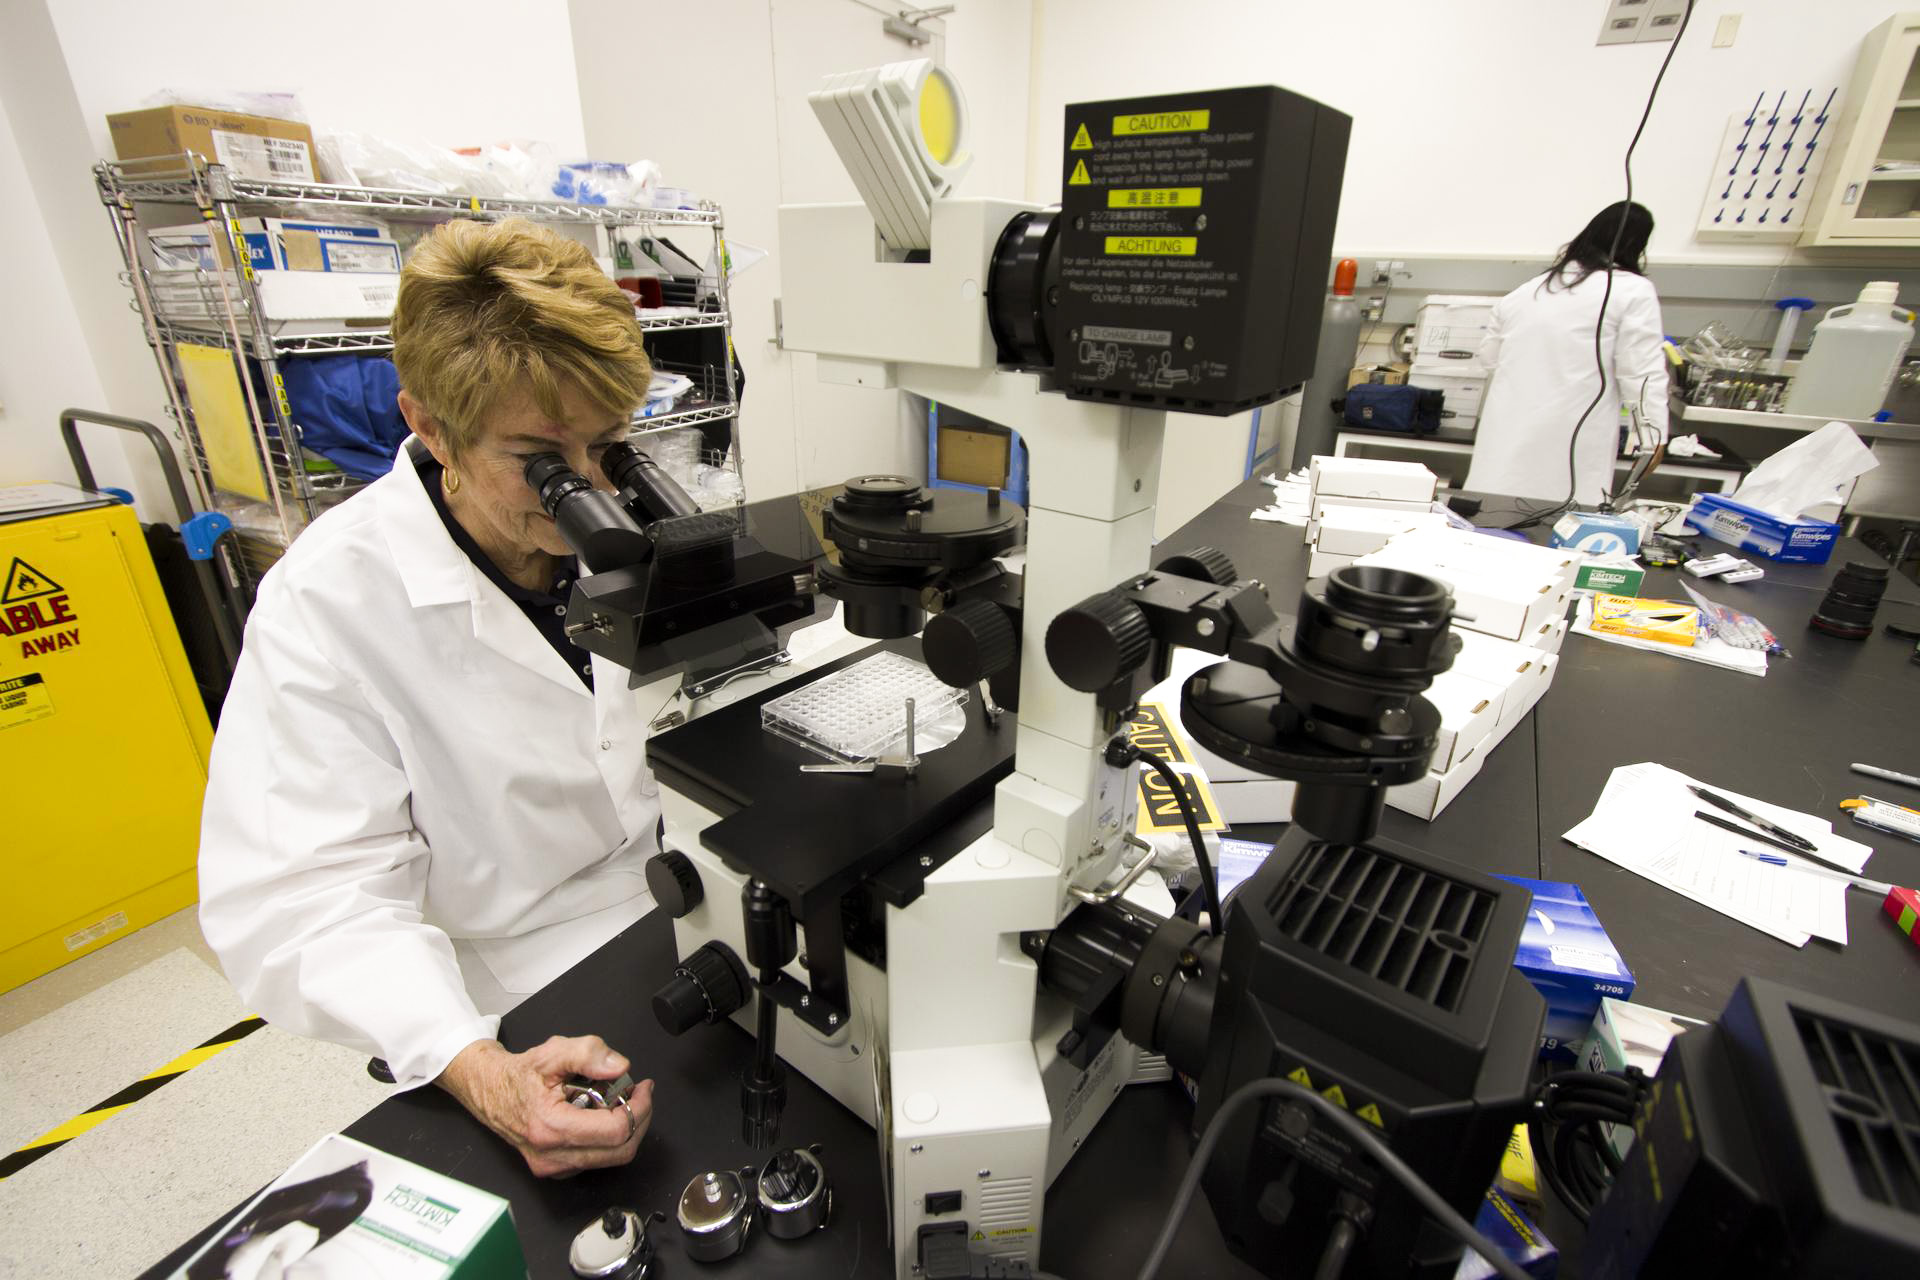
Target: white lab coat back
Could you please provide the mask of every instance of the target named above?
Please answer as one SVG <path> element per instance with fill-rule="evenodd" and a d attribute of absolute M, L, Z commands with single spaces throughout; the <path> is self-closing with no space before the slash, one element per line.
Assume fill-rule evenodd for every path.
<path fill-rule="evenodd" d="M 521 612 L 453 543 L 404 448 L 391 473 L 313 523 L 263 581 L 214 745 L 203 822 L 200 871 L 202 929 L 240 993 L 269 1022 L 385 1057 L 403 1085 L 431 1080 L 466 1043 L 493 1035 L 503 1008 L 542 986 L 651 908 L 642 866 L 655 847 L 658 798 L 644 761 L 645 718 L 621 668 L 596 657 L 592 692 Z"/>
<path fill-rule="evenodd" d="M 1546 288 L 1547 274 L 1536 276 L 1497 301 L 1479 359 L 1493 374 L 1482 407 L 1466 489 L 1554 502 L 1567 499 L 1569 487 L 1568 449 L 1575 428 L 1597 389 L 1593 333 L 1607 281 L 1605 272 L 1592 272 L 1575 285 Z M 1666 436 L 1668 383 L 1658 296 L 1651 282 L 1633 272 L 1615 271 L 1601 339 L 1601 360 L 1607 370 L 1605 391 L 1580 430 L 1575 466 L 1577 503 L 1597 503 L 1612 486 L 1620 433 L 1621 387 L 1662 439 Z"/>

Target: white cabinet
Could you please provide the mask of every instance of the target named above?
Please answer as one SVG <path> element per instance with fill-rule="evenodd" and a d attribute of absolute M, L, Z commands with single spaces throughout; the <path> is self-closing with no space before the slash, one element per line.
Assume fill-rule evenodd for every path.
<path fill-rule="evenodd" d="M 1808 225 L 1800 244 L 1812 247 L 1858 247 L 1920 245 L 1920 13 L 1897 13 L 1868 35 L 1842 100 L 1842 114 L 1832 124 L 1839 126 L 1820 176 Z"/>

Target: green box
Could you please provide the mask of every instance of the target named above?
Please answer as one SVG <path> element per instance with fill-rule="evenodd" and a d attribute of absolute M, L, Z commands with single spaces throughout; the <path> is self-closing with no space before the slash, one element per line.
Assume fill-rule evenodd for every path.
<path fill-rule="evenodd" d="M 321 1140 L 234 1217 L 173 1279 L 182 1280 L 197 1266 L 217 1275 L 247 1268 L 247 1254 L 275 1250 L 305 1280 L 492 1280 L 496 1277 L 525 1277 L 527 1270 L 507 1200 L 343 1136 L 332 1135 Z M 231 1246 L 245 1227 L 257 1224 L 260 1229 Z"/>
<path fill-rule="evenodd" d="M 1573 590 L 1633 597 L 1638 596 L 1645 577 L 1645 568 L 1638 566 L 1622 566 L 1588 562 L 1579 567 Z"/>

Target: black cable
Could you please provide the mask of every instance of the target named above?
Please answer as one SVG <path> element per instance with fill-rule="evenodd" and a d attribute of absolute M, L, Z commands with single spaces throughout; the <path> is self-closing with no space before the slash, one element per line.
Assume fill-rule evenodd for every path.
<path fill-rule="evenodd" d="M 1358 1234 L 1356 1225 L 1349 1218 L 1337 1218 L 1314 1274 L 1315 1280 L 1337 1280 L 1346 1265 L 1347 1260 Z"/>
<path fill-rule="evenodd" d="M 1594 330 L 1594 357 L 1599 384 L 1594 397 L 1580 417 L 1570 438 L 1568 450 L 1569 494 L 1564 502 L 1531 515 L 1508 528 L 1516 530 L 1553 519 L 1574 506 L 1577 493 L 1577 443 L 1588 420 L 1606 394 L 1607 376 L 1602 344 L 1605 317 L 1610 300 L 1617 255 L 1626 231 L 1633 200 L 1632 158 L 1649 119 L 1659 88 L 1689 24 L 1695 0 L 1687 0 L 1686 10 L 1650 90 L 1641 118 L 1625 154 L 1624 167 L 1626 190 L 1620 221 L 1609 249 L 1605 285 Z M 1603 483 L 1603 499 L 1611 500 L 1612 478 L 1610 468 Z"/>
<path fill-rule="evenodd" d="M 1283 1078 L 1268 1077 L 1249 1082 L 1230 1094 L 1209 1122 L 1193 1154 L 1158 1238 L 1139 1273 L 1138 1280 L 1152 1280 L 1163 1264 L 1202 1175 L 1233 1114 L 1255 1100 L 1279 1096 L 1306 1105 L 1359 1146 L 1413 1197 L 1420 1207 L 1458 1240 L 1481 1255 L 1504 1280 L 1528 1280 L 1525 1272 L 1455 1210 L 1376 1134 L 1372 1127 L 1311 1090 Z"/>
<path fill-rule="evenodd" d="M 1631 1123 L 1648 1086 L 1644 1073 L 1632 1068 L 1621 1074 L 1566 1071 L 1549 1076 L 1536 1091 L 1534 1110 L 1527 1121 L 1529 1139 L 1541 1178 L 1572 1215 L 1584 1224 L 1610 1186 L 1622 1163 L 1612 1148 L 1611 1125 Z"/>
<path fill-rule="evenodd" d="M 1171 792 L 1181 812 L 1194 852 L 1201 878 L 1205 902 L 1210 915 L 1209 932 L 1217 936 L 1224 925 L 1216 878 L 1210 862 L 1199 825 L 1178 774 L 1165 762 L 1128 743 L 1132 757 L 1157 772 Z"/>

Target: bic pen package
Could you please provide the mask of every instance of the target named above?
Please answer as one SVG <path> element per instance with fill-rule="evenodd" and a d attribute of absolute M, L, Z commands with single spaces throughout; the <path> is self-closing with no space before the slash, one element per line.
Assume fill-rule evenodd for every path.
<path fill-rule="evenodd" d="M 1699 628 L 1700 612 L 1696 607 L 1668 601 L 1610 595 L 1596 595 L 1593 602 L 1591 627 L 1594 631 L 1628 636 L 1686 647 L 1694 645 Z"/>

